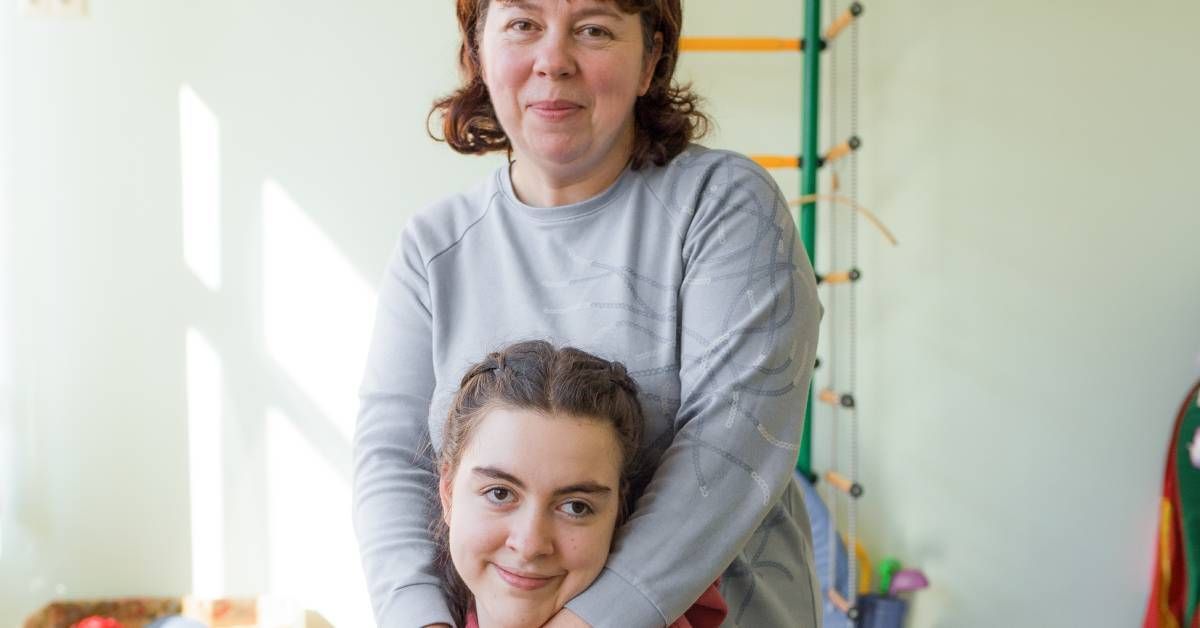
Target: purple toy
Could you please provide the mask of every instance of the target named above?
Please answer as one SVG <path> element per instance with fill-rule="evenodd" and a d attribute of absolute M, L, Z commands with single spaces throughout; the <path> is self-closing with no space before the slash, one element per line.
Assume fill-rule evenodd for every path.
<path fill-rule="evenodd" d="M 901 593 L 914 591 L 926 588 L 929 586 L 928 580 L 921 570 L 913 569 L 902 569 L 894 574 L 891 581 L 889 589 L 889 595 L 895 596 Z"/>

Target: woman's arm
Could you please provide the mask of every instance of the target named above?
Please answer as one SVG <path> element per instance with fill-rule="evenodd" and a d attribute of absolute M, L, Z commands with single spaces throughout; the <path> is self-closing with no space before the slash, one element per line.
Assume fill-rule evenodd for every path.
<path fill-rule="evenodd" d="M 429 529 L 430 501 L 436 478 L 428 442 L 428 410 L 435 383 L 431 352 L 431 317 L 425 269 L 417 241 L 408 228 L 393 254 L 379 291 L 375 326 L 360 396 L 361 404 L 354 441 L 354 523 L 375 617 L 380 628 L 409 627 L 452 623 L 434 563 L 434 546 Z"/>
<path fill-rule="evenodd" d="M 630 520 L 624 525 L 604 571 L 591 587 L 567 604 L 570 610 L 593 626 L 664 626 L 679 617 L 733 560 L 782 493 L 794 470 L 814 361 L 821 312 L 813 272 L 784 199 L 767 173 L 744 157 L 726 156 L 709 172 L 694 177 L 693 216 L 683 243 L 684 273 L 678 308 L 681 396 L 673 440 Z M 684 204 L 683 200 L 667 198 L 667 203 Z"/>

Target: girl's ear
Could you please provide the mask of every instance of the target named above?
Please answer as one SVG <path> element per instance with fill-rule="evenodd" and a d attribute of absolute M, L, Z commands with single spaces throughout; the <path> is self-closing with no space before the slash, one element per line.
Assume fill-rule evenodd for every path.
<path fill-rule="evenodd" d="M 439 473 L 439 495 L 442 508 L 442 513 L 443 521 L 448 527 L 450 519 L 452 490 L 453 477 L 448 464 L 442 464 Z"/>

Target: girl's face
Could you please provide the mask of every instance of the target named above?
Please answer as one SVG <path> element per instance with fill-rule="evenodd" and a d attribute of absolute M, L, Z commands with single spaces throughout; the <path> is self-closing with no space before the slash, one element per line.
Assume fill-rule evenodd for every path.
<path fill-rule="evenodd" d="M 658 54 L 646 55 L 640 16 L 621 12 L 614 2 L 599 0 L 491 0 L 479 46 L 483 76 L 497 116 L 519 160 L 530 159 L 544 169 L 564 173 L 585 172 L 611 160 L 627 160 L 634 133 L 633 111 L 636 98 L 648 91 Z"/>
<path fill-rule="evenodd" d="M 452 478 L 443 470 L 439 491 L 449 533 L 450 555 L 457 570 L 474 596 L 480 626 L 540 626 L 598 577 L 610 551 L 619 505 L 621 454 L 614 428 L 597 420 L 545 415 L 533 411 L 498 408 L 487 412 L 475 427 Z"/>

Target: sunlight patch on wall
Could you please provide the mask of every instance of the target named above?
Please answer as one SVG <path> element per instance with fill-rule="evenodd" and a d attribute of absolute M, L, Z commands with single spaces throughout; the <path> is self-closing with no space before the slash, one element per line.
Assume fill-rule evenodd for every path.
<path fill-rule="evenodd" d="M 186 337 L 186 366 L 188 421 L 188 440 L 191 518 L 192 593 L 203 596 L 217 596 L 224 593 L 224 506 L 222 465 L 223 371 L 221 360 L 209 341 L 197 330 L 189 328 Z"/>
<path fill-rule="evenodd" d="M 357 406 L 357 389 L 365 362 L 375 303 L 375 292 L 361 279 L 347 259 L 279 184 L 268 180 L 263 187 L 263 304 L 265 335 L 268 353 L 313 401 L 348 442 L 351 438 Z"/>
<path fill-rule="evenodd" d="M 221 287 L 220 197 L 220 164 L 219 123 L 212 111 L 188 85 L 183 85 L 179 91 L 181 156 L 182 226 L 184 259 L 187 266 L 206 287 L 215 292 Z"/>
<path fill-rule="evenodd" d="M 337 626 L 374 626 L 351 523 L 350 488 L 296 429 L 292 421 L 279 410 L 272 408 L 267 411 L 267 455 L 268 519 L 270 594 L 293 602 L 296 606 L 315 610 Z"/>

